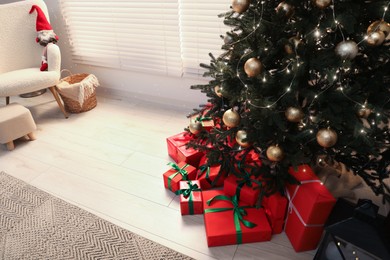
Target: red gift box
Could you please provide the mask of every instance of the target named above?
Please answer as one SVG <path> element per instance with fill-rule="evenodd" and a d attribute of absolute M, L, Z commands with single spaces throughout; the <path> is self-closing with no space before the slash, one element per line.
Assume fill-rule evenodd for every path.
<path fill-rule="evenodd" d="M 282 232 L 287 208 L 288 201 L 287 198 L 283 196 L 278 192 L 278 193 L 273 194 L 268 197 L 263 197 L 262 202 L 262 206 L 264 207 L 265 211 L 273 232 L 273 234 L 278 234 Z"/>
<path fill-rule="evenodd" d="M 199 181 L 195 180 L 191 180 L 187 181 L 180 181 L 180 188 L 176 193 L 178 196 L 180 193 L 180 205 L 181 215 L 188 215 L 203 214 L 203 203 L 201 190 Z"/>
<path fill-rule="evenodd" d="M 204 217 L 208 247 L 247 243 L 267 241 L 271 240 L 271 235 L 272 231 L 269 225 L 263 209 L 258 209 L 248 206 L 243 203 L 238 201 L 236 196 L 232 197 L 226 196 L 222 190 L 211 190 L 202 192 L 203 197 Z"/>
<path fill-rule="evenodd" d="M 191 120 L 195 120 L 201 122 L 202 126 L 205 130 L 210 131 L 215 126 L 212 117 L 207 117 L 198 114 L 191 117 Z M 206 110 L 205 112 L 207 112 Z"/>
<path fill-rule="evenodd" d="M 204 155 L 200 161 L 197 176 L 197 180 L 199 181 L 202 188 L 204 190 L 210 189 L 215 187 L 219 187 L 223 186 L 225 177 L 227 175 L 224 173 L 220 173 L 221 167 L 220 165 L 210 166 L 207 163 L 207 157 L 205 156 Z M 214 186 L 213 184 L 214 181 Z"/>
<path fill-rule="evenodd" d="M 176 163 L 181 162 L 185 162 L 190 164 L 195 167 L 199 166 L 199 162 L 203 155 L 203 153 L 192 148 L 186 148 L 187 143 L 193 139 L 193 136 L 187 132 L 183 132 L 176 135 L 167 138 L 168 153 L 169 155 Z"/>
<path fill-rule="evenodd" d="M 238 153 L 235 157 L 237 161 L 243 161 L 248 164 L 255 164 L 261 166 L 260 155 L 253 150 L 252 150 L 248 152 L 247 153 L 244 149 L 243 152 Z M 245 155 L 245 159 L 244 157 Z"/>
<path fill-rule="evenodd" d="M 237 173 L 245 176 L 251 173 L 253 169 L 260 168 L 262 164 L 258 153 L 257 153 L 253 150 L 252 150 L 248 152 L 241 152 L 236 155 L 235 158 L 238 163 L 235 166 L 235 170 Z"/>
<path fill-rule="evenodd" d="M 285 232 L 294 248 L 297 252 L 315 249 L 317 246 L 321 238 L 325 223 L 336 201 L 336 200 L 332 195 L 320 181 L 309 166 L 304 165 L 299 167 L 297 173 L 292 169 L 288 172 L 298 180 L 302 185 L 287 185 L 286 194 L 289 200 L 290 201 L 285 224 Z"/>
<path fill-rule="evenodd" d="M 171 163 L 168 163 L 172 168 L 163 174 L 164 185 L 165 187 L 173 192 L 176 192 L 180 187 L 179 188 L 180 181 L 185 180 L 194 180 L 196 177 L 196 168 L 184 162 L 181 162 L 177 164 Z"/>
<path fill-rule="evenodd" d="M 260 181 L 248 175 L 242 177 L 245 178 L 238 178 L 233 175 L 229 175 L 224 181 L 224 190 L 226 195 L 231 196 L 237 195 L 240 201 L 243 201 L 249 205 L 254 206 L 258 200 L 260 191 L 259 187 Z"/>

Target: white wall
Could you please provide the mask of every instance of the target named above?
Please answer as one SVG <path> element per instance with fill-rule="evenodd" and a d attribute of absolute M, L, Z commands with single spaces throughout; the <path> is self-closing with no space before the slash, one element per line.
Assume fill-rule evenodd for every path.
<path fill-rule="evenodd" d="M 166 103 L 190 109 L 197 108 L 199 104 L 206 103 L 207 97 L 198 90 L 191 90 L 190 86 L 196 84 L 203 84 L 208 82 L 203 79 L 187 79 L 163 76 L 159 75 L 147 74 L 136 72 L 115 70 L 100 67 L 80 65 L 74 64 L 71 59 L 70 51 L 70 47 L 65 27 L 65 23 L 61 13 L 59 0 L 46 0 L 45 2 L 48 8 L 52 27 L 60 38 L 58 43 L 62 53 L 62 68 L 72 71 L 72 73 L 91 73 L 97 76 L 101 84 L 99 91 L 105 92 L 119 96 L 131 96 L 147 100 L 158 103 Z"/>

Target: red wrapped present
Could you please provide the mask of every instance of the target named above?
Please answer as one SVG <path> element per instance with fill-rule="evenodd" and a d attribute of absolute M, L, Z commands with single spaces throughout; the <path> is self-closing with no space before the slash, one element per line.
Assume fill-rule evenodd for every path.
<path fill-rule="evenodd" d="M 205 130 L 210 131 L 215 125 L 212 117 L 206 117 L 202 115 L 198 114 L 191 117 L 191 120 L 196 120 L 197 122 L 201 122 L 202 126 Z"/>
<path fill-rule="evenodd" d="M 180 184 L 180 188 L 179 190 L 175 192 L 178 196 L 180 193 L 180 205 L 181 215 L 188 215 L 203 214 L 203 204 L 202 195 L 200 187 L 199 181 L 195 180 L 190 180 L 188 181 L 181 181 Z"/>
<path fill-rule="evenodd" d="M 164 185 L 165 187 L 173 192 L 176 192 L 180 187 L 179 188 L 180 181 L 185 180 L 194 180 L 196 177 L 196 168 L 184 162 L 181 162 L 177 164 L 170 162 L 168 163 L 172 168 L 163 174 Z"/>
<path fill-rule="evenodd" d="M 169 155 L 176 163 L 181 162 L 185 162 L 190 164 L 195 167 L 199 166 L 199 162 L 203 155 L 203 153 L 192 148 L 186 148 L 187 143 L 193 139 L 193 136 L 187 132 L 183 132 L 176 135 L 167 138 L 168 153 Z"/>
<path fill-rule="evenodd" d="M 248 152 L 245 150 L 243 150 L 243 151 L 239 153 L 235 156 L 236 160 L 243 162 L 245 162 L 249 164 L 254 163 L 255 163 L 261 166 L 260 155 L 253 150 L 251 150 Z"/>
<path fill-rule="evenodd" d="M 282 196 L 279 192 L 274 194 L 273 194 L 268 197 L 263 197 L 262 201 L 262 205 L 264 209 L 272 229 L 273 233 L 274 234 L 278 234 L 282 232 L 287 208 L 288 201 L 286 197 Z"/>
<path fill-rule="evenodd" d="M 215 187 L 219 187 L 223 186 L 224 181 L 226 174 L 222 172 L 220 172 L 222 166 L 218 165 L 212 166 L 208 165 L 206 156 L 203 156 L 199 164 L 199 168 L 197 174 L 197 180 L 199 181 L 202 188 L 204 190 L 210 189 Z"/>
<path fill-rule="evenodd" d="M 237 144 L 236 140 L 234 139 L 236 138 L 234 138 L 229 135 L 228 137 L 227 135 L 226 141 L 226 145 L 227 145 L 232 148 Z"/>
<path fill-rule="evenodd" d="M 290 169 L 289 173 L 294 176 L 297 180 L 301 182 L 301 185 L 287 185 L 286 192 L 289 202 L 287 217 L 285 223 L 285 232 L 294 248 L 297 252 L 315 249 L 320 241 L 323 231 L 325 223 L 336 201 L 336 200 L 321 182 L 313 172 L 309 166 L 303 165 L 298 168 L 298 171 L 294 172 L 294 170 Z"/>
<path fill-rule="evenodd" d="M 239 202 L 236 196 L 232 197 L 226 196 L 222 190 L 211 190 L 207 191 L 203 191 L 204 218 L 207 238 L 208 247 L 247 243 L 269 241 L 271 238 L 272 231 L 269 225 L 263 209 L 257 209 Z"/>
<path fill-rule="evenodd" d="M 183 132 L 167 138 L 168 153 L 171 158 L 176 162 L 179 162 L 178 159 L 177 155 L 178 151 L 178 147 L 184 146 L 193 138 L 192 135 L 186 132 Z"/>
<path fill-rule="evenodd" d="M 244 150 L 243 152 L 238 153 L 235 157 L 238 163 L 237 164 L 235 168 L 235 170 L 239 173 L 250 173 L 253 168 L 257 168 L 261 167 L 262 164 L 260 159 L 260 155 L 253 150 L 251 150 L 248 152 Z"/>
<path fill-rule="evenodd" d="M 239 177 L 243 178 L 239 178 L 233 175 L 228 176 L 224 181 L 224 190 L 226 195 L 231 196 L 237 195 L 240 201 L 247 203 L 249 205 L 254 206 L 259 198 L 261 183 L 261 181 L 246 173 Z"/>

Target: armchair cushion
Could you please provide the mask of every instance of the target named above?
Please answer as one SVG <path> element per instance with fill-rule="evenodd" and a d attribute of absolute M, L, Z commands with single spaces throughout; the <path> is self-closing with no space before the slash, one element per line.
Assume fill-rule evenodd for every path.
<path fill-rule="evenodd" d="M 60 71 L 40 71 L 39 67 L 36 68 L 32 68 L 17 70 L 1 74 L 0 75 L 0 96 L 13 96 L 34 91 L 56 85 L 58 83 L 60 76 Z"/>

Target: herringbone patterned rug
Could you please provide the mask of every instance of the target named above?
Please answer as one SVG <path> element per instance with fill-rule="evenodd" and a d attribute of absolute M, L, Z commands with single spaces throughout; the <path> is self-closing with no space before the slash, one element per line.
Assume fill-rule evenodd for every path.
<path fill-rule="evenodd" d="M 112 259 L 192 259 L 177 252 L 130 232 L 66 202 L 36 188 L 1 171 L 0 176 L 0 259 L 10 260 L 15 259 Z"/>

